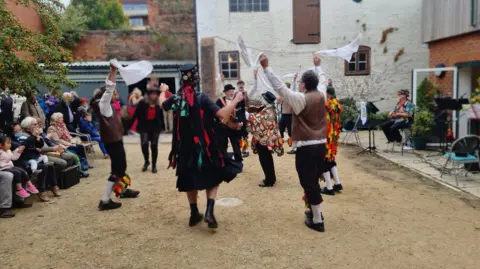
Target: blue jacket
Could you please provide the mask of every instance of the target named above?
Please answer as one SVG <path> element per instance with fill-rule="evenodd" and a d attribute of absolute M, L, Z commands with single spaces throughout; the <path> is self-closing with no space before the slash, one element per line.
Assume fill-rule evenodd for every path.
<path fill-rule="evenodd" d="M 91 122 L 84 120 L 86 119 L 80 118 L 80 132 L 84 134 L 88 134 L 92 137 L 98 137 L 100 136 L 98 131 L 94 124 Z"/>

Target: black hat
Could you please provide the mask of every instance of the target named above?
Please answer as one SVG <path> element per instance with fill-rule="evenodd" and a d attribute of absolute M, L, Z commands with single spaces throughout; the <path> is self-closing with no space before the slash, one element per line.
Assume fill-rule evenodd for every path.
<path fill-rule="evenodd" d="M 409 90 L 405 89 L 402 89 L 398 91 L 397 94 L 404 95 L 408 97 L 409 97 L 410 94 Z"/>
<path fill-rule="evenodd" d="M 262 96 L 269 104 L 273 104 L 274 103 L 276 99 L 275 95 L 268 91 L 264 93 L 263 92 Z"/>
<path fill-rule="evenodd" d="M 327 91 L 326 89 L 327 94 L 329 94 L 333 96 L 335 96 L 335 91 L 334 87 L 329 85 L 328 87 L 327 85 Z"/>
<path fill-rule="evenodd" d="M 198 76 L 197 71 L 198 71 L 196 65 L 192 64 L 184 64 L 179 68 L 180 74 L 181 72 L 181 77 L 183 81 L 195 81 L 197 74 Z"/>
<path fill-rule="evenodd" d="M 147 89 L 147 94 L 154 93 L 158 93 L 158 94 L 160 93 L 160 89 L 156 87 L 151 88 Z"/>
<path fill-rule="evenodd" d="M 234 85 L 228 84 L 224 86 L 224 91 L 222 92 L 225 92 L 231 90 L 235 90 L 235 87 L 232 86 Z"/>

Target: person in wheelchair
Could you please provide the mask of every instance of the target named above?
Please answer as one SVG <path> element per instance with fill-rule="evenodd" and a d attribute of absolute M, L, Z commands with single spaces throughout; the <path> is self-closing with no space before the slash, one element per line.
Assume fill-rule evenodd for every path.
<path fill-rule="evenodd" d="M 395 142 L 402 143 L 402 137 L 399 131 L 403 129 L 408 129 L 413 121 L 413 116 L 415 105 L 408 99 L 409 95 L 409 90 L 403 89 L 397 92 L 398 102 L 390 113 L 388 117 L 389 119 L 386 123 L 382 125 L 382 129 L 389 143 Z"/>

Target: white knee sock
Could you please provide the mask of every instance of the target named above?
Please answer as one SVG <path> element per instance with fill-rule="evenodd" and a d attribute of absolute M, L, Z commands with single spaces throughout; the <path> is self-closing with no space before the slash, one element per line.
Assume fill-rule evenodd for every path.
<path fill-rule="evenodd" d="M 115 183 L 116 182 L 108 181 L 106 188 L 106 189 L 103 196 L 102 201 L 106 203 L 109 202 L 111 194 L 113 190 L 113 185 L 114 187 Z"/>
<path fill-rule="evenodd" d="M 323 172 L 323 176 L 325 180 L 327 189 L 330 190 L 334 189 L 333 188 L 331 178 L 330 176 L 330 172 L 325 172 L 324 174 Z"/>
<path fill-rule="evenodd" d="M 319 205 L 311 205 L 312 210 L 313 214 L 313 223 L 315 224 L 319 223 L 323 223 L 322 217 L 322 213 L 321 204 L 317 204 Z"/>
<path fill-rule="evenodd" d="M 338 173 L 338 170 L 336 166 L 334 166 L 331 170 L 331 172 L 332 174 L 336 185 L 341 184 Z"/>

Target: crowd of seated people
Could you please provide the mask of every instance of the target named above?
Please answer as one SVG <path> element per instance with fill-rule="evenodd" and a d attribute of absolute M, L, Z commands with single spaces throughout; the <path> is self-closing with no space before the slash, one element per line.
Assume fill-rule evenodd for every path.
<path fill-rule="evenodd" d="M 92 141 L 97 141 L 104 155 L 108 157 L 95 125 L 89 112 L 88 99 L 84 98 L 78 98 L 75 92 L 65 93 L 59 98 L 49 95 L 39 98 L 35 92 L 29 92 L 26 97 L 26 101 L 21 105 L 19 121 L 7 122 L 0 135 L 0 218 L 10 218 L 16 216 L 10 208 L 32 207 L 31 203 L 25 201 L 31 196 L 37 196 L 41 202 L 47 202 L 53 198 L 62 196 L 59 188 L 57 171 L 63 171 L 70 167 L 77 167 L 80 177 L 89 177 L 88 170 L 94 168 L 88 162 L 84 145 L 82 140 L 74 135 L 78 131 L 90 135 Z"/>

